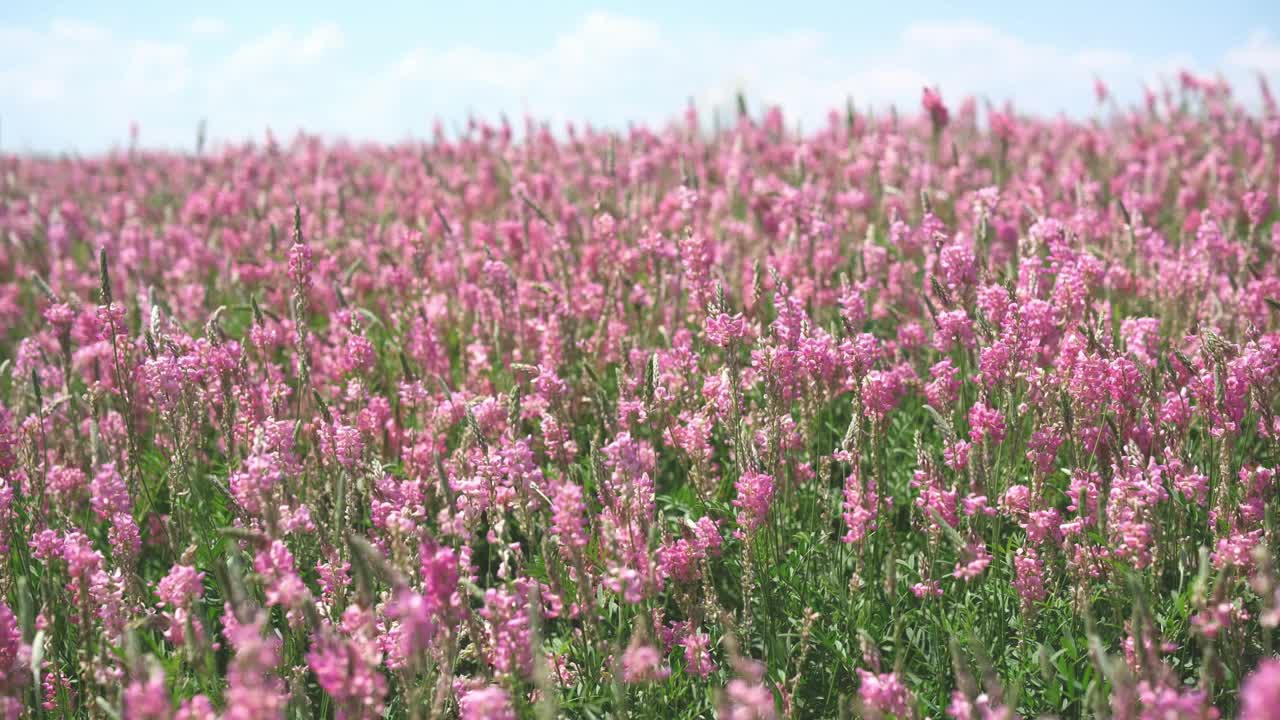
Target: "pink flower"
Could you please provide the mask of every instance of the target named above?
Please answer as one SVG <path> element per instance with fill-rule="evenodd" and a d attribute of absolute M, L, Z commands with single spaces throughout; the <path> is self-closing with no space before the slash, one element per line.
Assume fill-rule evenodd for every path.
<path fill-rule="evenodd" d="M 699 564 L 705 555 L 698 546 L 686 539 L 680 539 L 660 546 L 657 551 L 657 559 L 664 576 L 680 582 L 690 583 L 695 581 L 698 575 Z"/>
<path fill-rule="evenodd" d="M 275 489 L 283 480 L 282 462 L 276 454 L 259 454 L 255 453 L 246 458 L 240 471 L 232 473 L 228 480 L 231 493 L 239 505 L 249 512 L 255 514 L 260 513 L 269 501 Z"/>
<path fill-rule="evenodd" d="M 438 545 L 433 541 L 425 541 L 419 546 L 420 562 L 419 571 L 422 579 L 423 595 L 433 612 L 445 617 L 454 618 L 462 614 L 465 609 L 463 600 L 458 596 L 461 565 L 459 552 L 449 547 Z"/>
<path fill-rule="evenodd" d="M 911 698 L 906 687 L 895 673 L 877 674 L 858 668 L 857 672 L 860 682 L 858 691 L 861 702 L 869 709 L 883 713 L 891 713 L 904 717 L 908 714 Z"/>
<path fill-rule="evenodd" d="M 955 567 L 954 575 L 962 580 L 971 581 L 980 575 L 991 562 L 991 557 L 987 550 L 986 545 L 980 541 L 973 541 L 961 549 L 961 557 Z"/>
<path fill-rule="evenodd" d="M 340 716 L 348 718 L 376 718 L 382 715 L 388 687 L 386 679 L 379 667 L 382 658 L 375 641 L 364 628 L 357 628 L 354 634 L 348 626 L 341 635 L 323 630 L 317 632 L 307 657 L 307 662 L 319 685 L 337 704 Z M 353 606 L 348 612 L 357 611 Z"/>
<path fill-rule="evenodd" d="M 198 694 L 188 700 L 182 702 L 177 712 L 174 716 L 174 720 L 216 720 L 217 716 L 208 697 L 202 694 Z"/>
<path fill-rule="evenodd" d="M 567 480 L 556 485 L 552 499 L 552 531 L 570 552 L 586 548 L 588 541 L 584 516 L 586 512 L 581 487 Z"/>
<path fill-rule="evenodd" d="M 500 687 L 492 685 L 485 687 L 465 692 L 459 698 L 459 707 L 461 720 L 516 720 L 517 716 L 506 691 Z"/>
<path fill-rule="evenodd" d="M 1249 221 L 1255 227 L 1259 226 L 1263 223 L 1270 211 L 1270 199 L 1267 193 L 1258 191 L 1251 191 L 1245 193 L 1242 199 L 1242 203 Z"/>
<path fill-rule="evenodd" d="M 520 673 L 526 675 L 532 671 L 533 659 L 530 635 L 529 605 L 527 595 L 518 589 L 514 592 L 490 588 L 485 592 L 484 607 L 479 614 L 484 618 L 488 644 L 486 654 L 488 663 L 499 673 Z"/>
<path fill-rule="evenodd" d="M 77 468 L 61 466 L 54 466 L 47 471 L 47 489 L 54 498 L 65 504 L 69 504 L 74 500 L 82 496 L 88 489 L 85 473 Z"/>
<path fill-rule="evenodd" d="M 860 330 L 866 320 L 866 304 L 861 288 L 855 285 L 849 285 L 844 288 L 838 300 L 841 310 L 841 316 L 847 328 L 853 331 Z"/>
<path fill-rule="evenodd" d="M 1034 549 L 1028 548 L 1020 548 L 1015 554 L 1014 559 L 1015 577 L 1014 584 L 1022 600 L 1024 607 L 1029 608 L 1047 597 L 1043 564 Z"/>
<path fill-rule="evenodd" d="M 842 505 L 842 515 L 847 531 L 842 540 L 846 543 L 857 543 L 862 541 L 868 533 L 876 528 L 880 502 L 876 480 L 870 477 L 864 479 L 859 472 L 851 472 L 846 477 L 844 485 L 844 501 Z"/>
<path fill-rule="evenodd" d="M 1240 694 L 1240 719 L 1272 717 L 1280 703 L 1280 658 L 1266 658 L 1260 662 L 1253 672 L 1244 680 Z"/>
<path fill-rule="evenodd" d="M 194 567 L 185 565 L 175 565 L 165 577 L 158 582 L 156 593 L 161 601 L 174 608 L 188 608 L 191 602 L 203 596 L 203 580 L 205 573 L 197 571 Z"/>
<path fill-rule="evenodd" d="M 1109 91 L 1107 85 L 1099 78 L 1095 78 L 1094 83 L 1095 96 L 1098 103 L 1100 104 L 1106 101 L 1109 95 Z"/>
<path fill-rule="evenodd" d="M 706 336 L 709 343 L 718 347 L 726 348 L 749 339 L 751 335 L 750 330 L 741 313 L 730 316 L 724 313 L 719 313 L 707 318 L 706 325 Z"/>
<path fill-rule="evenodd" d="M 28 673 L 27 668 L 21 664 L 20 659 L 24 649 L 21 633 L 16 616 L 8 606 L 0 600 L 0 695 L 4 695 L 7 691 L 16 690 L 22 683 Z"/>
<path fill-rule="evenodd" d="M 429 649 L 436 633 L 436 617 L 427 600 L 420 594 L 408 589 L 402 589 L 388 606 L 386 615 L 399 621 L 399 657 L 407 661 L 418 657 Z"/>
<path fill-rule="evenodd" d="M 937 90 L 925 87 L 922 94 L 922 107 L 929 116 L 935 133 L 945 128 L 949 121 L 949 112 Z"/>
<path fill-rule="evenodd" d="M 957 440 L 943 448 L 943 458 L 947 467 L 956 472 L 960 472 L 964 470 L 968 467 L 972 450 L 972 446 L 970 442 L 963 440 Z"/>
<path fill-rule="evenodd" d="M 950 704 L 947 709 L 947 714 L 955 720 L 1016 720 L 1017 716 L 1011 708 L 1001 705 L 992 705 L 991 700 L 986 693 L 981 693 L 971 701 L 962 690 L 955 690 L 952 694 Z"/>
<path fill-rule="evenodd" d="M 967 348 L 972 348 L 976 344 L 972 321 L 963 309 L 940 312 L 937 317 L 937 326 L 934 336 L 934 348 L 941 352 L 947 352 L 956 346 Z"/>
<path fill-rule="evenodd" d="M 363 440 L 359 430 L 352 426 L 335 422 L 320 433 L 322 451 L 337 461 L 339 465 L 349 470 L 354 469 L 361 459 L 363 448 Z"/>
<path fill-rule="evenodd" d="M 311 274 L 314 268 L 311 248 L 303 242 L 296 242 L 289 248 L 288 263 L 288 276 L 296 286 L 305 288 L 311 284 Z"/>
<path fill-rule="evenodd" d="M 979 443 L 988 438 L 993 444 L 998 444 L 1003 440 L 1005 432 L 1005 426 L 1003 413 L 980 402 L 971 407 L 968 415 L 970 427 L 969 435 L 972 442 Z"/>
<path fill-rule="evenodd" d="M 709 517 L 703 516 L 694 523 L 693 530 L 696 545 L 708 556 L 719 556 L 723 541 L 717 523 Z"/>
<path fill-rule="evenodd" d="M 226 710 L 223 720 L 266 720 L 272 718 L 283 718 L 289 697 L 284 684 L 275 673 L 279 662 L 280 642 L 275 636 L 263 637 L 264 615 L 260 615 L 245 624 L 236 623 L 229 607 L 224 617 L 225 633 L 228 641 L 236 652 L 227 670 Z"/>
<path fill-rule="evenodd" d="M 764 524 L 774 497 L 775 486 L 773 477 L 764 473 L 749 471 L 742 474 L 736 482 L 737 496 L 732 505 L 740 509 L 737 518 L 738 525 L 749 534 Z"/>
<path fill-rule="evenodd" d="M 697 677 L 704 678 L 716 670 L 716 665 L 712 659 L 710 651 L 710 638 L 707 634 L 689 631 L 680 642 L 684 649 L 685 668 L 687 674 Z"/>
<path fill-rule="evenodd" d="M 961 384 L 959 377 L 959 370 L 950 359 L 943 359 L 931 367 L 930 372 L 932 380 L 924 386 L 924 390 L 926 398 L 929 404 L 940 411 L 944 410 L 956 400 Z"/>
<path fill-rule="evenodd" d="M 662 663 L 662 656 L 656 648 L 646 644 L 640 644 L 633 642 L 624 653 L 622 658 L 623 676 L 623 681 L 630 684 L 661 681 L 669 677 L 671 670 Z"/>
<path fill-rule="evenodd" d="M 296 609 L 311 596 L 309 591 L 296 570 L 293 556 L 284 542 L 274 539 L 266 549 L 258 552 L 254 561 L 254 569 L 263 579 L 267 604 L 271 606 L 279 605 L 289 609 Z"/>
<path fill-rule="evenodd" d="M 939 252 L 939 270 L 943 280 L 950 290 L 955 291 L 975 284 L 977 280 L 977 263 L 972 246 L 958 242 L 953 242 L 943 246 Z"/>
<path fill-rule="evenodd" d="M 739 677 L 730 681 L 725 690 L 725 701 L 719 709 L 717 716 L 720 720 L 773 720 L 778 716 L 773 694 L 757 677 Z"/>
<path fill-rule="evenodd" d="M 131 511 L 132 505 L 125 482 L 117 471 L 114 463 L 107 463 L 101 466 L 89 484 L 90 502 L 95 513 L 102 519 L 119 513 L 127 513 Z"/>
<path fill-rule="evenodd" d="M 865 408 L 872 417 L 879 421 L 885 420 L 898 404 L 905 390 L 901 376 L 896 372 L 886 372 L 874 370 L 867 374 L 862 384 L 863 400 Z"/>
<path fill-rule="evenodd" d="M 913 595 L 920 599 L 924 599 L 932 597 L 942 597 L 944 593 L 939 583 L 935 580 L 926 581 L 914 584 L 909 588 Z"/>
<path fill-rule="evenodd" d="M 126 687 L 122 698 L 123 710 L 122 717 L 128 720 L 168 720 L 172 715 L 170 698 L 166 687 L 164 674 L 158 667 L 154 667 L 145 679 L 135 679 Z"/>

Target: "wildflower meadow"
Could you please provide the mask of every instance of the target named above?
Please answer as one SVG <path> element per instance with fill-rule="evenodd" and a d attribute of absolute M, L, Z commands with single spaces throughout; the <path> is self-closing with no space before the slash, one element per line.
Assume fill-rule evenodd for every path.
<path fill-rule="evenodd" d="M 1121 107 L 1100 81 L 1091 117 L 1044 117 L 930 88 L 906 111 L 841 106 L 819 127 L 797 127 L 780 108 L 751 106 L 623 130 L 486 120 L 389 146 L 300 136 L 161 152 L 133 146 L 95 156 L 0 154 L 0 717 L 165 720 L 308 718 L 957 718 L 1280 718 L 1278 485 L 1280 450 L 1280 226 L 1276 220 L 1280 113 L 1263 80 L 1260 104 L 1244 104 L 1223 82 L 1184 73 L 1137 105 Z"/>

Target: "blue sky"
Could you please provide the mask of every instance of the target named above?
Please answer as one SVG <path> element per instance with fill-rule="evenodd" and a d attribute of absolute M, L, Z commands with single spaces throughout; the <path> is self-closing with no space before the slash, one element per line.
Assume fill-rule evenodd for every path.
<path fill-rule="evenodd" d="M 190 147 L 202 117 L 213 141 L 262 136 L 268 126 L 281 136 L 301 127 L 328 135 L 387 141 L 428 134 L 434 118 L 454 128 L 471 113 L 622 126 L 631 121 L 657 123 L 676 116 L 691 97 L 701 108 L 728 107 L 739 88 L 755 104 L 780 102 L 793 122 L 812 127 L 849 95 L 862 106 L 916 105 L 922 84 L 938 85 L 949 100 L 971 93 L 1040 113 L 1086 114 L 1093 109 L 1092 78 L 1100 75 L 1123 101 L 1137 100 L 1144 84 L 1170 77 L 1180 68 L 1224 75 L 1246 101 L 1256 96 L 1257 71 L 1280 83 L 1280 2 L 865 3 L 587 2 L 515 3 L 455 2 L 263 2 L 195 5 L 167 2 L 48 2 L 0 6 L 0 150 L 95 151 L 126 144 L 131 123 L 137 121 L 145 146 Z"/>

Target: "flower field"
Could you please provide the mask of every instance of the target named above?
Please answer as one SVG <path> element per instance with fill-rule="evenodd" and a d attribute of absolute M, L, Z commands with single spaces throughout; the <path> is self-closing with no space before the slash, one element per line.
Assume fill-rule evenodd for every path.
<path fill-rule="evenodd" d="M 798 129 L 776 108 L 760 108 L 619 131 L 483 122 L 400 145 L 351 144 L 306 136 L 178 153 L 133 148 L 91 158 L 0 154 L 0 718 L 402 718 L 1229 718 L 1280 717 L 1278 510 L 1280 506 L 1280 223 L 1276 223 L 1280 114 L 1264 83 L 1261 106 L 1245 106 L 1222 83 L 1186 74 L 1136 107 L 1119 107 L 1101 84 L 1093 118 L 1037 117 L 928 89 L 908 112 L 837 109 L 822 127 Z"/>

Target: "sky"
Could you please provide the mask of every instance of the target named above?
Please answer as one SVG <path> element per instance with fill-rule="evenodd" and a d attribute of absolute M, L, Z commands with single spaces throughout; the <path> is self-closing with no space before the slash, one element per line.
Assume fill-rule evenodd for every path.
<path fill-rule="evenodd" d="M 825 1 L 747 2 L 480 2 L 349 2 L 72 2 L 0 1 L 0 152 L 99 152 L 128 145 L 133 123 L 141 146 L 191 149 L 203 119 L 211 143 L 290 136 L 298 128 L 332 137 L 389 142 L 429 136 L 435 119 L 452 132 L 474 115 L 494 119 L 504 112 L 518 125 L 527 114 L 561 128 L 565 122 L 622 128 L 632 123 L 660 124 L 679 116 L 691 100 L 709 118 L 713 107 L 728 110 L 740 90 L 753 108 L 780 103 L 792 125 L 813 127 L 850 98 L 860 107 L 917 108 L 922 86 L 936 86 L 950 102 L 971 94 L 1029 112 L 1083 116 L 1096 111 L 1093 78 L 1102 78 L 1121 102 L 1138 102 L 1144 86 L 1173 78 L 1180 69 L 1226 77 L 1244 102 L 1256 102 L 1258 72 L 1280 89 L 1280 1 L 942 2 Z"/>

